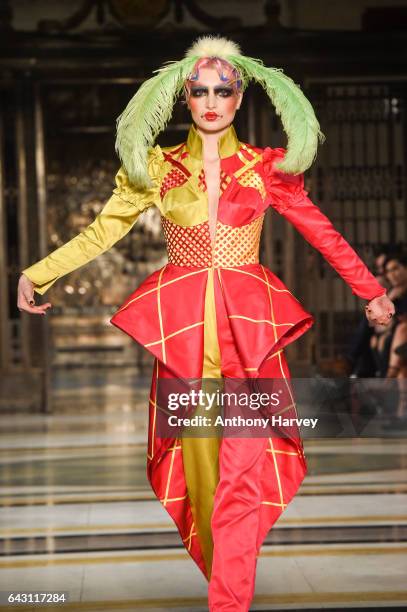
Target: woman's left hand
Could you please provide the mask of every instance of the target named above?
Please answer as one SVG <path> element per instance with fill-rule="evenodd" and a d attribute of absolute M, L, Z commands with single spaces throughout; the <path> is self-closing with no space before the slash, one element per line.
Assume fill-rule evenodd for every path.
<path fill-rule="evenodd" d="M 395 313 L 395 307 L 393 302 L 385 294 L 377 297 L 369 301 L 365 307 L 365 311 L 368 321 L 375 325 L 382 325 L 386 326 L 390 324 Z"/>

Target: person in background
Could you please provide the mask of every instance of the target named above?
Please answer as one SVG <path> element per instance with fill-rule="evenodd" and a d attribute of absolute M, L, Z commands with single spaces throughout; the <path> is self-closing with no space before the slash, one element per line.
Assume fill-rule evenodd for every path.
<path fill-rule="evenodd" d="M 396 308 L 396 315 L 392 324 L 390 332 L 391 341 L 390 343 L 386 376 L 389 381 L 392 379 L 397 381 L 397 401 L 394 415 L 390 415 L 387 423 L 383 425 L 384 429 L 407 429 L 407 290 L 399 297 L 394 299 L 394 304 Z M 403 277 L 402 270 L 398 270 L 397 274 L 398 278 Z M 395 270 L 394 259 L 389 267 Z M 403 285 L 399 284 L 395 289 L 399 289 Z M 398 269 L 400 262 L 397 263 Z"/>
<path fill-rule="evenodd" d="M 390 403 L 390 409 L 386 410 L 387 421 L 382 426 L 384 430 L 397 430 L 407 428 L 407 357 L 406 353 L 407 341 L 407 254 L 403 251 L 388 253 L 383 262 L 384 274 L 390 286 L 388 294 L 394 302 L 396 310 L 396 315 L 389 326 L 376 325 L 372 328 L 373 332 L 370 340 L 370 344 L 376 367 L 375 376 L 387 379 L 388 383 L 383 390 L 387 396 L 394 395 Z"/>
<path fill-rule="evenodd" d="M 371 378 L 376 376 L 376 362 L 370 344 L 374 329 L 369 323 L 366 317 L 362 317 L 350 341 L 347 352 L 340 359 L 342 371 L 349 376 L 360 378 Z M 374 250 L 375 258 L 375 277 L 381 285 L 388 287 L 390 286 L 385 273 L 384 264 L 391 248 L 387 245 L 380 245 Z"/>
<path fill-rule="evenodd" d="M 382 244 L 373 249 L 375 260 L 375 275 L 379 283 L 383 283 L 388 286 L 389 285 L 388 281 L 386 277 L 385 268 L 385 262 L 390 253 L 394 252 L 394 248 L 393 248 L 388 244 Z"/>
<path fill-rule="evenodd" d="M 402 252 L 395 252 L 387 255 L 383 263 L 384 273 L 387 280 L 390 286 L 388 293 L 389 297 L 394 300 L 396 311 L 396 315 L 389 326 L 376 325 L 372 328 L 373 332 L 370 339 L 370 347 L 374 356 L 375 366 L 375 375 L 379 377 L 388 378 L 393 378 L 397 377 L 398 371 L 398 358 L 392 352 L 403 340 L 403 333 L 404 325 L 396 332 L 405 315 L 405 308 L 407 293 L 407 255 Z"/>
<path fill-rule="evenodd" d="M 395 252 L 389 253 L 384 260 L 383 264 L 384 274 L 387 281 L 390 287 L 389 296 L 393 299 L 399 298 L 406 294 L 407 294 L 407 252 L 401 250 Z"/>

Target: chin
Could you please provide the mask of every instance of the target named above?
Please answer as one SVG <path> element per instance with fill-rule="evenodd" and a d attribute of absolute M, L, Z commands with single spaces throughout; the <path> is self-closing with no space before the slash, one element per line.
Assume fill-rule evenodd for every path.
<path fill-rule="evenodd" d="M 199 119 L 194 120 L 196 126 L 207 132 L 215 132 L 220 131 L 226 128 L 230 125 L 233 120 L 233 118 L 226 120 L 223 118 L 219 121 L 207 121 L 203 119 L 199 118 Z"/>

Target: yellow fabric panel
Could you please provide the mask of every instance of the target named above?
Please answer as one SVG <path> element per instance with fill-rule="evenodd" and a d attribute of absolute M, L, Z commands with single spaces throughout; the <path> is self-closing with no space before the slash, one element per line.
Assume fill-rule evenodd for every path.
<path fill-rule="evenodd" d="M 239 149 L 241 145 L 233 125 L 231 124 L 222 136 L 218 140 L 218 154 L 221 159 L 234 155 Z M 195 124 L 191 124 L 188 134 L 186 145 L 191 156 L 200 160 L 203 158 L 203 142 L 201 137 L 196 128 Z"/>
<path fill-rule="evenodd" d="M 178 225 L 185 227 L 190 227 L 208 221 L 208 202 L 206 193 L 200 193 L 196 188 L 195 190 L 189 182 L 181 186 L 173 188 L 166 193 L 161 203 L 161 214 Z"/>
<path fill-rule="evenodd" d="M 219 451 L 221 440 L 219 428 L 212 425 L 213 433 L 219 437 L 209 437 L 210 426 L 204 427 L 200 430 L 196 427 L 184 428 L 181 440 L 184 470 L 193 517 L 208 575 L 211 576 L 213 552 L 213 541 L 211 527 L 211 518 L 213 510 L 214 498 L 219 479 Z M 221 371 L 221 357 L 217 331 L 216 312 L 213 275 L 215 270 L 211 267 L 208 271 L 208 280 L 205 297 L 204 334 L 204 348 L 202 378 L 202 392 L 212 394 L 223 389 L 223 381 Z M 210 416 L 213 424 L 217 416 L 221 414 L 221 407 L 214 404 L 210 412 L 206 411 L 204 406 L 199 406 L 193 414 L 199 416 Z M 188 437 L 188 431 L 199 435 L 199 437 Z"/>
<path fill-rule="evenodd" d="M 182 164 L 191 174 L 187 181 L 181 184 L 172 175 L 177 168 L 167 161 L 164 161 L 164 167 L 162 177 L 165 184 L 167 180 L 172 185 L 169 190 L 164 189 L 165 194 L 161 203 L 161 214 L 178 225 L 185 227 L 195 226 L 207 221 L 209 217 L 207 193 L 200 188 L 199 176 L 203 169 L 203 141 L 194 124 L 191 124 L 185 145 L 178 154 L 174 154 L 174 159 Z M 218 139 L 218 152 L 221 159 L 228 157 L 238 152 L 241 145 L 238 139 L 233 125 L 230 125 L 224 134 Z M 169 154 L 175 147 L 163 147 L 163 152 Z M 185 150 L 189 153 L 184 159 Z M 177 176 L 182 178 L 182 172 Z M 175 149 L 179 148 L 178 144 Z"/>
<path fill-rule="evenodd" d="M 141 213 L 151 205 L 159 203 L 159 194 L 160 176 L 162 168 L 162 154 L 158 145 L 150 150 L 148 164 L 149 173 L 152 180 L 152 185 L 150 189 L 137 190 L 131 184 L 123 167 L 120 168 L 115 177 L 116 186 L 112 195 L 94 221 L 89 225 L 78 235 L 37 262 L 21 271 L 34 283 L 34 290 L 40 294 L 44 294 L 56 280 L 89 262 L 110 248 L 130 231 Z"/>

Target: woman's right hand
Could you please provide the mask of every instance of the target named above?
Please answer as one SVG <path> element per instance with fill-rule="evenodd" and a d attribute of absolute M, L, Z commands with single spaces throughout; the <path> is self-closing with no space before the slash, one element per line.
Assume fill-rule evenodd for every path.
<path fill-rule="evenodd" d="M 23 274 L 20 275 L 18 286 L 18 291 L 17 306 L 20 311 L 25 311 L 33 314 L 37 314 L 46 315 L 46 310 L 53 305 L 49 302 L 36 306 L 34 298 L 34 284 L 28 277 Z"/>

